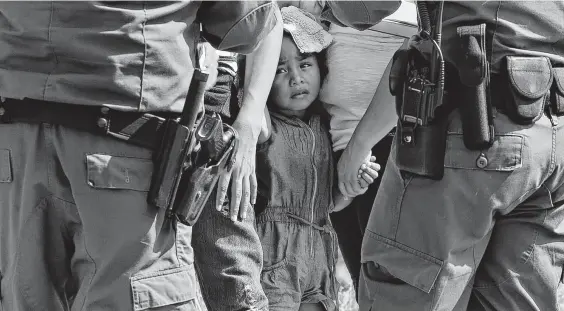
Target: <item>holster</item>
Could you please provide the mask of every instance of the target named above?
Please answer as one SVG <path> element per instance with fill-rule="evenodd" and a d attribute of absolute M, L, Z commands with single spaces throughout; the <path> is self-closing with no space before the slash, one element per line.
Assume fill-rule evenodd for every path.
<path fill-rule="evenodd" d="M 189 132 L 188 128 L 173 121 L 169 120 L 160 152 L 156 156 L 155 163 L 159 165 L 153 175 L 152 187 L 149 194 L 152 203 L 167 210 L 167 215 L 187 225 L 193 225 L 197 220 L 216 185 L 220 174 L 231 169 L 238 144 L 238 134 L 231 126 L 224 124 L 218 114 L 213 113 L 203 115 L 195 130 Z"/>
<path fill-rule="evenodd" d="M 462 117 L 463 138 L 466 148 L 473 150 L 480 150 L 489 148 L 493 144 L 494 136 L 493 113 L 490 92 L 490 69 L 486 54 L 486 24 L 482 24 L 471 26 L 462 26 L 457 28 L 458 37 L 459 37 L 461 50 L 456 61 L 460 84 L 452 83 L 456 86 L 452 92 Z"/>
<path fill-rule="evenodd" d="M 150 189 L 148 195 L 148 202 L 158 207 L 171 211 L 176 198 L 177 193 L 184 170 L 190 166 L 189 157 L 193 150 L 196 144 L 194 132 L 192 129 L 180 124 L 177 119 L 167 119 L 165 122 L 165 128 L 160 146 L 153 156 L 154 169 L 153 171 Z"/>
<path fill-rule="evenodd" d="M 154 170 L 148 197 L 148 202 L 166 210 L 167 216 L 188 225 L 192 225 L 196 222 L 217 182 L 220 173 L 226 170 L 230 170 L 233 163 L 233 155 L 238 143 L 237 132 L 229 126 L 224 124 L 217 113 L 202 113 L 203 102 L 207 75 L 196 68 L 188 90 L 184 107 L 179 119 L 166 119 L 166 125 L 160 146 L 154 154 Z"/>
<path fill-rule="evenodd" d="M 216 185 L 220 175 L 225 172 L 231 170 L 234 162 L 234 154 L 237 149 L 239 140 L 237 131 L 227 124 L 223 124 L 219 115 L 215 114 L 209 115 L 205 115 L 198 128 L 195 133 L 196 139 L 199 143 L 200 147 L 192 156 L 192 165 L 185 173 L 179 188 L 184 190 L 183 191 L 173 207 L 173 211 L 182 223 L 193 225 L 197 220 Z"/>
<path fill-rule="evenodd" d="M 396 95 L 396 101 L 399 119 L 395 138 L 397 152 L 396 156 L 398 168 L 402 171 L 428 178 L 438 180 L 442 178 L 444 173 L 444 159 L 446 144 L 446 118 L 434 118 L 435 87 L 428 81 L 428 77 L 430 63 L 415 49 L 411 48 L 406 51 L 397 51 L 392 70 L 405 70 L 403 74 L 395 73 L 390 77 L 405 77 L 401 80 L 390 81 L 391 92 Z M 404 63 L 395 63 L 399 61 Z"/>

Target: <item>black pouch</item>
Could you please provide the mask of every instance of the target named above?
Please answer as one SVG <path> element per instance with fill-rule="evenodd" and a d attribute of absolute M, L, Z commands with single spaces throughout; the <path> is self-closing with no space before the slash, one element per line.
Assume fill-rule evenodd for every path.
<path fill-rule="evenodd" d="M 553 86 L 551 94 L 551 107 L 552 111 L 555 115 L 560 116 L 564 115 L 564 67 L 559 68 L 553 68 L 554 80 Z"/>
<path fill-rule="evenodd" d="M 507 77 L 509 85 L 509 95 L 505 104 L 508 116 L 516 123 L 525 125 L 534 123 L 541 117 L 544 110 L 544 106 L 549 96 L 549 90 L 553 81 L 553 74 L 549 59 L 545 57 L 535 57 L 507 56 Z"/>
<path fill-rule="evenodd" d="M 454 95 L 462 116 L 463 138 L 466 148 L 473 150 L 480 150 L 489 148 L 493 143 L 494 134 L 493 119 L 490 97 L 489 78 L 489 65 L 486 55 L 486 24 L 471 26 L 462 26 L 457 28 L 457 32 L 461 43 L 461 51 L 458 56 L 456 66 L 457 66 L 460 79 L 460 83 L 457 87 L 457 91 Z"/>
<path fill-rule="evenodd" d="M 431 125 L 419 126 L 413 132 L 414 143 L 410 144 L 401 141 L 402 136 L 405 129 L 398 125 L 397 132 L 395 136 L 397 153 L 396 157 L 398 166 L 401 171 L 408 172 L 419 176 L 436 180 L 442 179 L 444 172 L 444 162 L 446 145 L 447 125 L 446 119 Z"/>

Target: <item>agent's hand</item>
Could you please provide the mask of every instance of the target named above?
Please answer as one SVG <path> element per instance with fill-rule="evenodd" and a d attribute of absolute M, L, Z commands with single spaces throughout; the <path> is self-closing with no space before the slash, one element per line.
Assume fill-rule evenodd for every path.
<path fill-rule="evenodd" d="M 370 154 L 367 158 L 367 162 L 362 164 L 358 171 L 357 180 L 359 185 L 361 189 L 358 195 L 364 194 L 368 190 L 368 186 L 373 183 L 378 176 L 379 176 L 378 172 L 381 168 L 379 164 L 375 162 L 376 158 Z M 343 193 L 335 193 L 334 200 L 334 204 L 333 208 L 330 212 L 337 212 L 342 210 L 348 206 L 352 201 L 355 197 L 351 197 L 341 194 Z"/>
<path fill-rule="evenodd" d="M 367 189 L 358 178 L 359 172 L 359 168 L 364 164 L 368 162 L 371 157 L 371 150 L 361 151 L 353 151 L 347 146 L 340 158 L 337 167 L 339 191 L 346 197 L 352 198 L 358 195 L 365 193 Z"/>
<path fill-rule="evenodd" d="M 254 133 L 248 123 L 237 119 L 233 124 L 233 128 L 238 132 L 240 141 L 238 149 L 235 155 L 235 161 L 232 170 L 220 176 L 218 183 L 217 197 L 216 199 L 218 212 L 222 210 L 224 201 L 228 191 L 230 182 L 231 182 L 231 189 L 229 207 L 229 216 L 234 222 L 239 218 L 242 220 L 246 218 L 247 212 L 256 202 L 257 190 L 257 182 L 255 172 L 256 145 L 257 141 L 258 133 Z"/>

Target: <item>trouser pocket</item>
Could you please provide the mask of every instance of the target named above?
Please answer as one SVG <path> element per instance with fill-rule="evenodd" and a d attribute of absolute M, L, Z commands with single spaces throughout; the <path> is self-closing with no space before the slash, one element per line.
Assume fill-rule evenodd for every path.
<path fill-rule="evenodd" d="M 196 284 L 194 267 L 190 265 L 177 268 L 169 269 L 145 274 L 135 275 L 131 278 L 132 298 L 134 311 L 149 310 L 153 310 L 166 311 L 170 310 L 183 311 L 201 311 L 197 301 L 196 290 Z"/>

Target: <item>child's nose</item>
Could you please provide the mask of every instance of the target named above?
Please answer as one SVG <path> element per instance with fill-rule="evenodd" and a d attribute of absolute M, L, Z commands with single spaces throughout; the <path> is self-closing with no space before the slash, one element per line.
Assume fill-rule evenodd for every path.
<path fill-rule="evenodd" d="M 293 70 L 291 74 L 291 78 L 290 83 L 292 85 L 300 84 L 304 82 L 304 78 L 302 74 L 299 70 Z"/>

